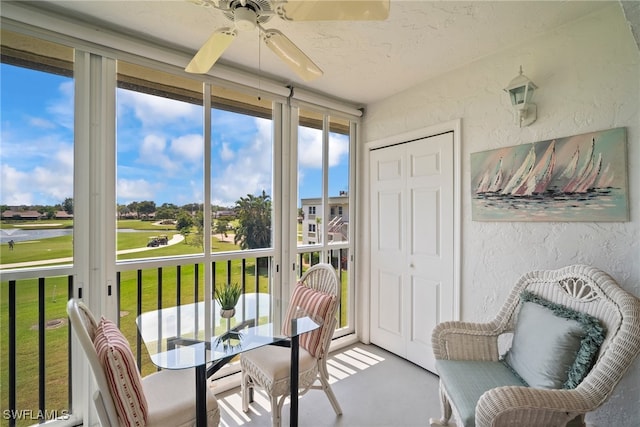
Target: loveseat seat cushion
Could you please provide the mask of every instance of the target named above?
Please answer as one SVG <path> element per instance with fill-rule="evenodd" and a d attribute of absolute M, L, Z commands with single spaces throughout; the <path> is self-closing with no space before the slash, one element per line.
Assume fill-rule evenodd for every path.
<path fill-rule="evenodd" d="M 483 393 L 491 389 L 502 386 L 527 386 L 504 362 L 478 361 L 436 360 L 436 369 L 440 377 L 441 385 L 446 390 L 447 394 L 452 400 L 453 406 L 457 409 L 460 423 L 465 427 L 475 427 L 475 413 L 476 405 Z"/>

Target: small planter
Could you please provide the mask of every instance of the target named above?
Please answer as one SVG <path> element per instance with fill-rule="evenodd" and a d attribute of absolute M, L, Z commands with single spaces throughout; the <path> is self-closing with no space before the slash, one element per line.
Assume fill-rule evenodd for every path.
<path fill-rule="evenodd" d="M 230 308 L 232 309 L 221 309 L 220 312 L 220 316 L 223 318 L 230 318 L 234 316 L 236 311 L 235 308 Z"/>
<path fill-rule="evenodd" d="M 230 318 L 234 316 L 235 312 L 235 307 L 239 299 L 243 289 L 237 284 L 228 284 L 225 286 L 216 287 L 214 296 L 220 306 L 220 314 L 222 318 Z"/>

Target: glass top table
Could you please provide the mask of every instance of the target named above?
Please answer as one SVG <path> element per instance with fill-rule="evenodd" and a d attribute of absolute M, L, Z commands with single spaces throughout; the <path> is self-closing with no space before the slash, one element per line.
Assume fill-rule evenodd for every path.
<path fill-rule="evenodd" d="M 196 404 L 197 426 L 206 426 L 206 379 L 235 357 L 244 352 L 267 345 L 282 345 L 291 347 L 291 425 L 297 425 L 297 412 L 299 335 L 319 328 L 322 321 L 311 317 L 301 308 L 293 316 L 290 336 L 282 335 L 280 329 L 275 327 L 273 323 L 261 322 L 260 319 L 269 319 L 272 299 L 269 294 L 244 294 L 236 306 L 236 314 L 230 318 L 221 318 L 219 314 L 220 308 L 216 301 L 201 302 L 160 309 L 143 313 L 136 320 L 138 329 L 152 361 L 157 366 L 164 369 L 181 369 L 196 368 Z M 205 320 L 207 315 L 216 321 L 209 324 Z"/>

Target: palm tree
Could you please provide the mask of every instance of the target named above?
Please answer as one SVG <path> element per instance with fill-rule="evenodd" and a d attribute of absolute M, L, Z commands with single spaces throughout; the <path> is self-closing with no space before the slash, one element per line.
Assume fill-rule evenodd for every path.
<path fill-rule="evenodd" d="M 241 197 L 236 203 L 236 210 L 239 223 L 234 238 L 234 243 L 239 245 L 242 250 L 248 249 L 265 248 L 270 247 L 271 243 L 271 203 L 270 196 L 263 190 L 261 195 L 257 196 L 249 194 L 245 197 Z"/>

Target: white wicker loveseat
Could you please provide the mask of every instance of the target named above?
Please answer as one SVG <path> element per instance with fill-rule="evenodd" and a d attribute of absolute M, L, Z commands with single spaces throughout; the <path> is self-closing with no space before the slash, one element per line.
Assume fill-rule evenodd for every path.
<path fill-rule="evenodd" d="M 552 271 L 533 271 L 521 277 L 495 319 L 487 323 L 445 322 L 437 325 L 432 334 L 432 342 L 436 360 L 436 367 L 440 376 L 441 418 L 430 420 L 432 426 L 449 426 L 452 415 L 464 427 L 483 426 L 545 426 L 584 425 L 584 414 L 597 408 L 605 402 L 640 351 L 640 300 L 622 289 L 610 276 L 598 269 L 583 265 L 575 265 Z M 531 385 L 520 376 L 520 372 L 508 363 L 509 359 L 499 354 L 498 336 L 513 333 L 513 344 L 509 351 L 517 354 L 516 344 L 521 342 L 527 319 L 538 321 L 522 307 L 541 309 L 536 304 L 527 305 L 525 301 L 531 297 L 549 303 L 578 316 L 597 319 L 602 327 L 601 343 L 594 351 L 583 376 L 570 387 L 563 386 L 543 388 Z M 544 366 L 555 369 L 560 363 L 553 353 L 545 350 L 545 344 L 531 343 L 523 357 L 532 359 L 551 353 Z M 548 327 L 541 321 L 537 328 L 543 341 L 564 327 Z M 560 337 L 555 341 L 562 345 L 568 341 Z M 530 363 L 520 370 L 525 370 L 536 363 Z M 536 326 L 529 329 L 535 333 Z"/>

